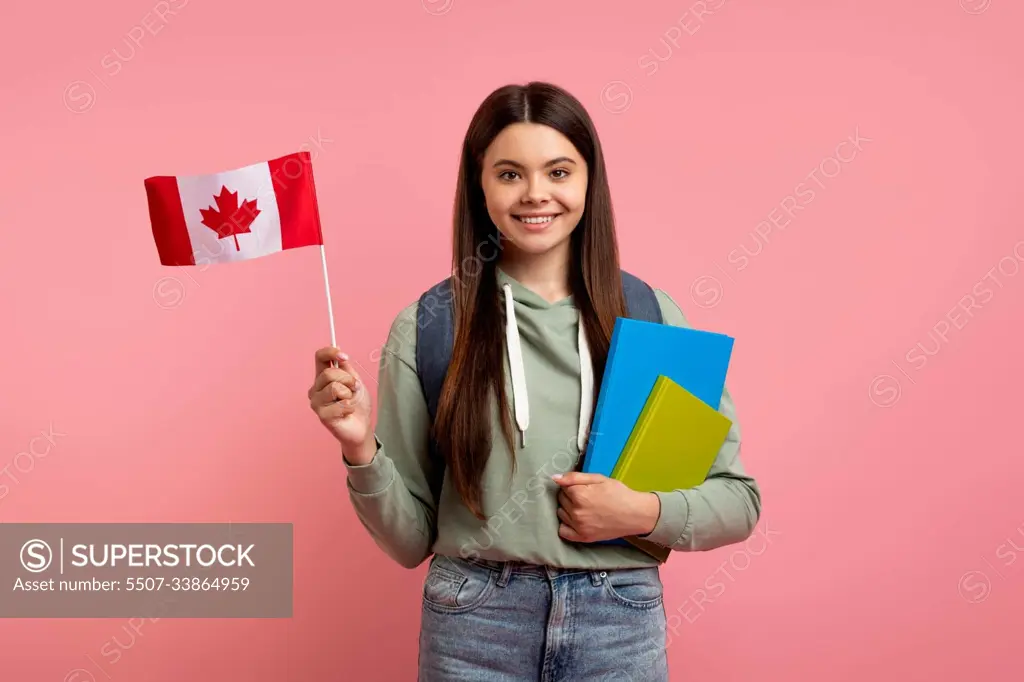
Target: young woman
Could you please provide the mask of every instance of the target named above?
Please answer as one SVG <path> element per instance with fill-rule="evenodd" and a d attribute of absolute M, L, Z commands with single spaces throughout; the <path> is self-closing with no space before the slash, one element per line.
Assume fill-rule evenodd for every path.
<path fill-rule="evenodd" d="M 667 680 L 666 619 L 658 560 L 636 547 L 599 541 L 635 535 L 674 551 L 706 550 L 747 539 L 761 516 L 759 486 L 744 471 L 739 455 L 739 432 L 732 399 L 726 389 L 719 409 L 735 423 L 706 483 L 689 490 L 639 493 L 608 477 L 578 472 L 592 409 L 616 316 L 627 316 L 609 189 L 601 145 L 590 117 L 576 98 L 550 83 L 500 87 L 486 98 L 472 119 L 463 146 L 454 213 L 451 301 L 455 321 L 450 363 L 432 421 L 417 367 L 417 298 L 394 319 L 381 359 L 375 427 L 367 388 L 343 351 L 330 347 L 316 351 L 316 378 L 309 392 L 312 409 L 340 444 L 347 473 L 347 491 L 360 521 L 383 551 L 404 567 L 413 568 L 431 557 L 423 588 L 419 680 L 526 681 Z M 687 325 L 683 313 L 665 292 L 653 290 L 665 324 Z"/>

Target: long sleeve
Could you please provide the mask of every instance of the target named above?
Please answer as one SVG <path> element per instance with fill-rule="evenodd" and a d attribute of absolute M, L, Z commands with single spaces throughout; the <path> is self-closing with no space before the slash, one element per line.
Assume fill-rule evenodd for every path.
<path fill-rule="evenodd" d="M 366 465 L 352 465 L 343 460 L 347 473 L 347 489 L 357 517 L 380 548 L 404 568 L 415 568 L 429 556 L 436 537 L 437 504 L 444 464 L 434 462 L 429 454 L 428 441 L 429 418 L 425 401 L 415 368 L 416 303 L 402 311 L 393 322 L 385 345 L 381 352 L 377 392 L 377 411 L 374 435 L 377 447 L 375 457 Z"/>
<path fill-rule="evenodd" d="M 676 551 L 697 551 L 708 550 L 743 541 L 751 535 L 760 517 L 761 509 L 761 493 L 755 480 L 745 472 L 740 456 L 741 442 L 741 430 L 732 396 L 726 386 L 718 411 L 731 420 L 732 425 L 705 481 L 694 488 L 657 493 L 661 506 L 660 517 L 653 531 L 643 538 Z M 688 322 L 680 309 L 664 291 L 656 290 L 666 323 L 688 327 Z"/>

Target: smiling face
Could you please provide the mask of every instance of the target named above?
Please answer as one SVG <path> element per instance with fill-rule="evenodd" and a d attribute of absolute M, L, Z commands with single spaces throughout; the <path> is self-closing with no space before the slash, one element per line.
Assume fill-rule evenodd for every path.
<path fill-rule="evenodd" d="M 511 243 L 510 247 L 529 254 L 541 254 L 558 247 L 567 246 L 569 238 L 583 215 L 588 183 L 587 163 L 569 140 L 554 128 L 534 123 L 515 123 L 506 127 L 490 144 L 483 159 L 481 182 L 489 215 L 496 227 Z"/>

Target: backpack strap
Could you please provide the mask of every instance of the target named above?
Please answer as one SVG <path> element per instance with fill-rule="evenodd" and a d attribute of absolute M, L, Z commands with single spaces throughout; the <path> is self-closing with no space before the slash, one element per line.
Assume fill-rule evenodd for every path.
<path fill-rule="evenodd" d="M 454 304 L 450 277 L 436 284 L 421 295 L 417 305 L 416 368 L 426 400 L 431 424 L 435 417 L 440 395 L 452 355 L 454 339 Z M 663 319 L 657 298 L 651 286 L 639 278 L 625 271 L 621 271 L 622 282 L 628 317 L 651 322 L 662 323 Z"/>
<path fill-rule="evenodd" d="M 629 318 L 659 323 L 663 322 L 662 312 L 656 296 L 652 287 L 641 279 L 625 271 L 621 271 L 621 278 Z"/>
<path fill-rule="evenodd" d="M 416 345 L 416 370 L 426 399 L 430 422 L 434 421 L 441 391 L 453 350 L 454 336 L 454 303 L 450 277 L 436 284 L 421 295 L 418 302 L 416 316 L 417 320 Z"/>

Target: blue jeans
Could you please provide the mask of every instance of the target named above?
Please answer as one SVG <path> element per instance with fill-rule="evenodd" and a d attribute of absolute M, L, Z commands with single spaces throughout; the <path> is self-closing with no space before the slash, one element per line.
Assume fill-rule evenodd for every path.
<path fill-rule="evenodd" d="M 667 682 L 666 625 L 662 585 L 657 567 L 613 570 L 560 569 L 513 562 L 500 562 L 435 555 L 431 559 L 423 587 L 418 682 Z"/>

